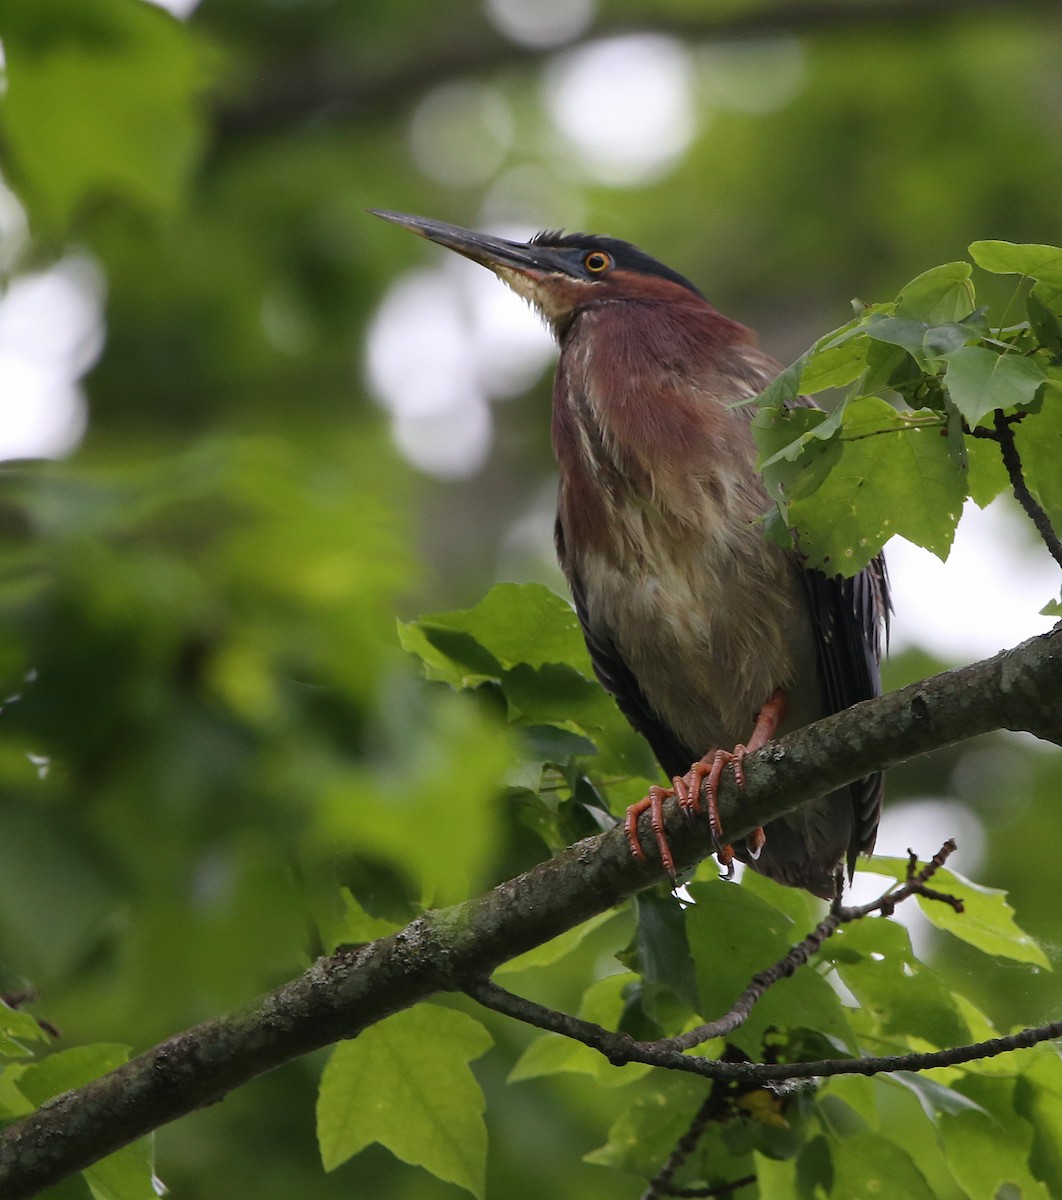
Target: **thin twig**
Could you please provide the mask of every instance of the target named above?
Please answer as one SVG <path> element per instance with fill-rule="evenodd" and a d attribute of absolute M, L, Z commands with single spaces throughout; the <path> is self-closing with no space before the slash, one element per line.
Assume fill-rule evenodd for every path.
<path fill-rule="evenodd" d="M 672 1178 L 694 1152 L 710 1123 L 722 1119 L 731 1112 L 734 1095 L 734 1085 L 715 1080 L 708 1095 L 699 1107 L 688 1128 L 679 1139 L 668 1158 L 657 1174 L 650 1182 L 640 1200 L 658 1200 L 663 1196 L 699 1197 L 728 1195 L 756 1179 L 754 1175 L 707 1187 L 679 1187 L 671 1183 Z M 728 1047 L 726 1053 L 731 1053 L 734 1048 Z"/>
<path fill-rule="evenodd" d="M 843 924 L 862 919 L 876 912 L 890 916 L 897 906 L 912 895 L 918 894 L 949 904 L 958 911 L 962 910 L 961 902 L 952 897 L 926 888 L 925 883 L 955 850 L 955 842 L 949 839 L 922 871 L 916 873 L 917 859 L 912 853 L 906 882 L 901 886 L 893 886 L 875 900 L 863 906 L 845 907 L 836 899 L 828 916 L 780 960 L 755 976 L 729 1011 L 723 1016 L 678 1036 L 659 1040 L 655 1044 L 662 1048 L 679 1051 L 687 1050 L 715 1038 L 727 1035 L 742 1025 L 748 1018 L 754 1005 L 772 985 L 790 976 L 816 953 L 824 942 Z"/>
<path fill-rule="evenodd" d="M 624 1034 L 616 1034 L 597 1025 L 519 997 L 486 979 L 467 985 L 466 992 L 484 1006 L 534 1026 L 578 1040 L 603 1054 L 615 1066 L 635 1062 L 697 1075 L 704 1078 L 739 1081 L 753 1086 L 784 1080 L 858 1074 L 868 1076 L 895 1071 L 919 1071 L 985 1059 L 1062 1037 L 1062 1021 L 1024 1029 L 1018 1033 L 939 1051 L 790 1063 L 731 1063 L 660 1049 L 656 1042 L 638 1042 Z"/>
<path fill-rule="evenodd" d="M 890 1055 L 793 1063 L 734 1061 L 725 1055 L 716 1061 L 682 1052 L 740 1026 L 769 985 L 793 973 L 840 926 L 878 913 L 886 917 L 913 894 L 940 901 L 962 913 L 961 900 L 926 886 L 955 850 L 955 841 L 948 839 L 930 861 L 919 868 L 917 854 L 908 850 L 907 877 L 867 904 L 845 908 L 837 898 L 825 919 L 781 960 L 756 976 L 727 1014 L 678 1037 L 642 1042 L 516 996 L 485 979 L 467 986 L 468 994 L 488 1008 L 591 1046 L 616 1066 L 633 1061 L 702 1076 L 715 1084 L 640 1200 L 660 1200 L 666 1196 L 692 1197 L 729 1195 L 755 1181 L 754 1175 L 711 1187 L 673 1188 L 671 1178 L 694 1152 L 710 1122 L 719 1120 L 733 1098 L 734 1087 L 741 1093 L 777 1081 L 850 1074 L 870 1075 L 891 1072 L 953 1066 L 1033 1046 L 1062 1036 L 1062 1020 L 970 1045 L 918 1054 Z"/>
<path fill-rule="evenodd" d="M 665 1187 L 654 1193 L 647 1191 L 640 1200 L 650 1200 L 659 1195 L 671 1197 L 694 1198 L 717 1197 L 730 1196 L 736 1191 L 756 1182 L 757 1178 L 753 1173 L 732 1181 L 707 1187 Z"/>
<path fill-rule="evenodd" d="M 798 967 L 803 965 L 836 930 L 843 920 L 834 910 L 783 958 L 754 977 L 728 1013 L 713 1021 L 705 1023 L 681 1035 L 659 1040 L 655 1045 L 675 1051 L 687 1050 L 717 1037 L 725 1036 L 741 1026 L 748 1018 L 754 1005 L 772 985 L 793 974 Z"/>
<path fill-rule="evenodd" d="M 687 1130 L 679 1139 L 664 1165 L 650 1183 L 640 1200 L 655 1200 L 662 1194 L 675 1195 L 669 1183 L 675 1173 L 686 1161 L 693 1152 L 711 1121 L 719 1117 L 721 1106 L 717 1083 L 699 1107 Z"/>
<path fill-rule="evenodd" d="M 951 1066 L 1025 1048 L 1062 1036 L 1062 1021 L 1026 1029 L 1014 1034 L 940 1051 L 794 1063 L 737 1063 L 686 1055 L 682 1052 L 716 1035 L 722 1023 L 731 1031 L 745 1018 L 736 1020 L 756 982 L 751 983 L 730 1013 L 683 1036 L 650 1042 L 641 1041 L 518 996 L 483 978 L 465 985 L 466 992 L 484 1006 L 535 1026 L 577 1040 L 597 1050 L 616 1066 L 634 1062 L 695 1074 L 709 1079 L 735 1081 L 754 1086 L 782 1080 L 850 1074 L 874 1075 L 879 1073 Z M 911 895 L 931 895 L 961 911 L 961 904 L 956 898 L 929 891 L 924 885 L 955 848 L 950 839 L 926 866 L 919 870 L 913 854 L 905 884 L 892 888 L 870 904 L 847 908 L 836 902 L 829 916 L 793 952 L 756 979 L 772 975 L 770 982 L 786 976 L 785 963 L 807 960 L 803 948 L 810 939 L 823 940 L 840 925 L 878 912 L 886 916 Z"/>
<path fill-rule="evenodd" d="M 1001 409 L 994 412 L 995 439 L 999 444 L 1003 462 L 1008 474 L 1014 494 L 1034 525 L 1055 561 L 1062 567 L 1062 542 L 1053 528 L 1049 518 L 1044 510 L 1032 495 L 1025 481 L 1020 457 L 1017 448 L 1012 425 Z"/>
<path fill-rule="evenodd" d="M 752 1089 L 747 1084 L 728 1082 L 716 1079 L 687 1129 L 677 1142 L 666 1161 L 642 1195 L 641 1200 L 660 1200 L 664 1197 L 696 1198 L 728 1195 L 757 1180 L 755 1175 L 713 1186 L 675 1187 L 670 1181 L 693 1154 L 711 1122 L 723 1120 L 731 1112 L 735 1097 Z M 893 913 L 898 904 L 913 894 L 934 898 L 949 904 L 959 912 L 963 911 L 962 902 L 955 897 L 929 889 L 926 885 L 957 847 L 952 839 L 948 839 L 934 857 L 921 869 L 915 851 L 909 850 L 905 883 L 891 887 L 873 903 L 857 907 L 843 908 L 840 903 L 842 877 L 838 879 L 837 898 L 828 917 L 798 949 L 806 949 L 810 941 L 815 941 L 815 948 L 842 924 L 865 917 L 876 911 L 884 915 Z M 791 961 L 806 961 L 807 954 L 789 955 L 774 970 Z M 735 1048 L 728 1045 L 723 1056 L 724 1060 L 734 1061 Z M 742 1002 L 750 996 L 751 987 L 743 994 Z M 757 980 L 766 977 L 766 971 Z M 740 1061 L 747 1061 L 742 1054 Z"/>

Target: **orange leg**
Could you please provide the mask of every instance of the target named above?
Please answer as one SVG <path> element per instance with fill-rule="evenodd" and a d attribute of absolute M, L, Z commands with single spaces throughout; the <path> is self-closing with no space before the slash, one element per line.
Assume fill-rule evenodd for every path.
<path fill-rule="evenodd" d="M 745 783 L 743 761 L 746 755 L 759 749 L 774 737 L 786 710 L 786 694 L 778 688 L 760 710 L 752 733 L 747 743 L 735 746 L 733 750 L 715 749 L 693 764 L 686 776 L 673 778 L 671 788 L 651 787 L 648 796 L 626 810 L 625 829 L 633 856 L 642 861 L 646 857 L 637 832 L 638 817 L 647 809 L 651 810 L 654 836 L 664 868 L 674 880 L 675 875 L 674 862 L 667 840 L 663 822 L 663 804 L 666 799 L 676 795 L 684 812 L 690 816 L 702 812 L 701 793 L 705 794 L 710 831 L 720 865 L 730 868 L 733 860 L 733 848 L 724 842 L 717 801 L 717 789 L 724 769 L 731 765 L 737 783 L 744 789 Z M 766 841 L 762 828 L 757 828 L 745 839 L 751 857 L 757 858 Z"/>

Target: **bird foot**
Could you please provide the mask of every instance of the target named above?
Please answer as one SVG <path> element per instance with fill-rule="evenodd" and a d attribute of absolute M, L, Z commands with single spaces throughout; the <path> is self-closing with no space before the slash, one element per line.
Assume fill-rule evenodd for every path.
<path fill-rule="evenodd" d="M 748 745 L 738 744 L 731 750 L 717 749 L 710 752 L 692 766 L 686 776 L 672 782 L 681 807 L 688 816 L 699 815 L 704 809 L 701 800 L 703 794 L 707 811 L 709 827 L 718 862 L 732 876 L 734 854 L 732 846 L 724 841 L 722 825 L 717 803 L 717 791 L 723 771 L 729 766 L 739 787 L 745 788 L 744 759 L 749 752 Z M 767 838 L 761 828 L 757 828 L 746 839 L 749 852 L 753 858 L 757 858 Z"/>
<path fill-rule="evenodd" d="M 672 787 L 652 786 L 647 796 L 627 810 L 624 827 L 632 855 L 641 862 L 647 858 L 637 830 L 638 818 L 648 809 L 651 814 L 651 826 L 662 864 L 673 882 L 676 878 L 676 869 L 664 825 L 664 802 L 675 796 L 687 818 L 705 811 L 700 798 L 704 792 L 707 808 L 709 826 L 716 855 L 721 866 L 733 873 L 733 848 L 723 841 L 723 833 L 716 797 L 716 793 L 723 770 L 731 765 L 738 785 L 744 787 L 745 780 L 742 762 L 748 751 L 747 745 L 738 745 L 731 751 L 719 749 L 710 752 L 692 766 L 686 775 L 673 777 Z M 753 857 L 757 856 L 766 839 L 761 828 L 749 835 L 748 844 Z"/>
<path fill-rule="evenodd" d="M 672 880 L 676 878 L 674 861 L 665 831 L 663 809 L 665 800 L 675 796 L 688 818 L 707 810 L 709 826 L 717 859 L 730 877 L 733 873 L 734 848 L 724 841 L 717 800 L 717 789 L 724 770 L 731 766 L 737 784 L 744 790 L 745 778 L 743 763 L 746 756 L 762 747 L 774 736 L 786 710 L 786 697 L 782 690 L 778 688 L 761 708 L 748 744 L 738 744 L 732 750 L 714 749 L 693 764 L 685 776 L 673 776 L 671 788 L 652 786 L 647 796 L 627 810 L 624 826 L 633 857 L 640 861 L 647 859 L 637 831 L 638 819 L 645 810 L 650 810 L 653 833 L 663 866 Z M 748 854 L 756 860 L 766 843 L 766 836 L 761 826 L 753 831 L 745 838 Z"/>
<path fill-rule="evenodd" d="M 624 826 L 632 856 L 639 861 L 646 861 L 646 855 L 642 846 L 637 828 L 638 818 L 648 809 L 651 813 L 651 823 L 654 835 L 660 854 L 661 862 L 671 879 L 675 881 L 676 875 L 674 863 L 664 828 L 663 805 L 665 800 L 677 795 L 675 789 L 655 785 L 650 787 L 648 795 L 627 809 Z"/>

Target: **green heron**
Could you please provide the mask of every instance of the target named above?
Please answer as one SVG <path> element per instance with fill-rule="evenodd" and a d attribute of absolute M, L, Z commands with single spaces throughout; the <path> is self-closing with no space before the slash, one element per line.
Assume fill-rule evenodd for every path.
<path fill-rule="evenodd" d="M 376 211 L 377 215 L 489 268 L 544 316 L 561 348 L 553 392 L 552 441 L 560 477 L 555 542 L 597 675 L 634 728 L 646 738 L 673 785 L 655 788 L 628 812 L 626 826 L 633 854 L 645 857 L 636 823 L 647 808 L 663 864 L 674 877 L 674 865 L 663 827 L 662 801 L 675 795 L 687 813 L 701 811 L 702 789 L 721 862 L 735 856 L 758 872 L 828 899 L 836 894 L 843 859 L 851 876 L 858 854 L 871 852 L 880 820 L 882 775 L 872 774 L 725 846 L 714 801 L 714 788 L 728 764 L 742 783 L 742 757 L 773 738 L 879 693 L 881 643 L 889 606 L 884 562 L 878 558 L 852 579 L 828 576 L 766 539 L 761 522 L 770 504 L 758 471 L 750 422 L 755 405 L 733 406 L 758 394 L 777 375 L 780 365 L 758 348 L 752 331 L 718 312 L 689 280 L 625 241 L 594 235 L 544 232 L 524 244 L 405 214 Z"/>

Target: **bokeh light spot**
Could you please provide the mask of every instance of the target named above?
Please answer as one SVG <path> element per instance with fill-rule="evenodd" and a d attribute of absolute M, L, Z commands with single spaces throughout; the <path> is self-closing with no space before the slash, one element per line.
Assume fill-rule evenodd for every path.
<path fill-rule="evenodd" d="M 892 647 L 895 652 L 915 645 L 957 662 L 986 658 L 1031 636 L 1047 632 L 1054 620 L 1039 615 L 1039 609 L 1058 593 L 1057 568 L 1046 552 L 1035 547 L 1033 532 L 1021 529 L 1022 518 L 1008 499 L 1002 497 L 981 511 L 971 500 L 966 504 L 947 563 L 902 539 L 894 539 L 887 548 L 895 614 L 892 626 Z"/>
<path fill-rule="evenodd" d="M 396 444 L 409 461 L 421 469 L 442 477 L 466 477 L 480 468 L 490 450 L 492 427 L 489 400 L 523 393 L 534 381 L 554 355 L 551 338 L 522 302 L 482 268 L 453 257 L 436 269 L 411 272 L 397 280 L 382 302 L 367 332 L 366 375 L 371 393 L 390 414 Z"/>
<path fill-rule="evenodd" d="M 513 138 L 513 119 L 507 102 L 497 89 L 469 81 L 459 81 L 436 88 L 421 101 L 413 116 L 409 134 L 412 155 L 418 167 L 432 178 L 449 185 L 473 185 L 486 182 L 502 165 Z"/>
<path fill-rule="evenodd" d="M 147 2 L 164 9 L 179 18 L 185 18 L 191 15 L 199 5 L 200 0 L 145 0 Z"/>
<path fill-rule="evenodd" d="M 529 46 L 542 48 L 562 45 L 581 35 L 589 26 L 594 17 L 595 7 L 593 0 L 486 0 L 486 15 L 497 30 L 515 42 Z"/>
<path fill-rule="evenodd" d="M 663 36 L 628 36 L 593 43 L 561 57 L 546 78 L 546 105 L 555 124 L 576 149 L 579 167 L 589 177 L 615 186 L 643 182 L 664 175 L 688 148 L 696 132 L 693 105 L 693 74 L 689 54 L 679 42 Z"/>
<path fill-rule="evenodd" d="M 23 207 L 16 196 L 4 183 L 0 177 L 0 272 L 10 272 L 15 266 L 22 254 L 28 242 L 29 233 L 27 216 Z"/>
<path fill-rule="evenodd" d="M 491 447 L 493 423 L 489 406 L 482 397 L 472 394 L 455 399 L 447 410 L 420 416 L 397 415 L 392 422 L 392 433 L 396 446 L 411 464 L 426 473 L 442 478 L 464 478 L 478 471 L 485 463 Z"/>
<path fill-rule="evenodd" d="M 45 271 L 15 277 L 0 299 L 0 458 L 33 457 L 60 457 L 71 452 L 81 440 L 87 421 L 84 397 L 77 381 L 97 360 L 104 342 L 102 273 L 90 258 L 74 254 Z"/>

